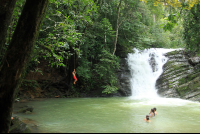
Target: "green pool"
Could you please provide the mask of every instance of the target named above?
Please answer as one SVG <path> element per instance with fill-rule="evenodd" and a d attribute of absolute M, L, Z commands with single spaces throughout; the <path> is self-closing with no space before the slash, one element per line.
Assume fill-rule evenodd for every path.
<path fill-rule="evenodd" d="M 200 103 L 194 102 L 178 99 L 162 98 L 150 99 L 133 99 L 130 97 L 115 97 L 111 98 L 71 98 L 73 99 L 65 98 L 60 98 L 46 99 L 39 101 L 32 101 L 25 103 L 16 103 L 15 107 L 22 105 L 32 105 L 34 109 L 33 113 L 29 114 L 14 114 L 26 119 L 30 119 L 34 121 L 37 126 L 34 130 L 34 132 L 49 133 L 116 133 L 148 133 L 146 132 L 155 133 L 173 133 L 195 133 L 200 132 Z M 150 123 L 148 123 L 143 120 L 150 110 L 150 109 L 156 106 L 158 115 L 156 117 L 152 118 Z"/>

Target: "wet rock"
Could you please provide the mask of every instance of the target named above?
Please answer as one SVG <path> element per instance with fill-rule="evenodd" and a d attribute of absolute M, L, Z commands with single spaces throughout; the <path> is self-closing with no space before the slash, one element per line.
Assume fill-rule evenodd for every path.
<path fill-rule="evenodd" d="M 20 100 L 20 98 L 16 98 L 15 101 L 15 102 L 19 102 Z"/>
<path fill-rule="evenodd" d="M 167 63 L 163 66 L 163 72 L 157 80 L 156 83 L 157 93 L 161 95 L 161 96 L 168 97 L 179 98 L 196 101 L 200 100 L 200 74 L 200 70 L 199 66 L 200 58 L 198 57 L 192 57 L 192 58 L 182 50 L 178 50 L 180 51 L 173 51 L 166 54 L 164 55 L 169 58 L 168 59 Z"/>
<path fill-rule="evenodd" d="M 188 62 L 192 65 L 194 66 L 198 64 L 199 62 L 200 64 L 200 57 L 192 57 L 188 59 Z"/>
<path fill-rule="evenodd" d="M 152 58 L 149 59 L 149 63 L 152 68 L 153 73 L 154 72 L 157 71 L 157 64 L 155 60 L 155 53 L 152 53 L 148 56 Z"/>
<path fill-rule="evenodd" d="M 119 68 L 117 73 L 118 81 L 119 88 L 116 93 L 112 93 L 112 96 L 129 96 L 131 95 L 131 91 L 130 82 L 131 75 L 128 65 L 126 58 L 121 58 L 120 61 L 120 68 Z"/>
<path fill-rule="evenodd" d="M 29 112 L 30 113 L 31 111 L 32 113 L 34 108 L 31 106 L 25 105 L 27 106 L 22 107 L 19 111 L 16 112 L 19 113 L 28 113 Z"/>
<path fill-rule="evenodd" d="M 190 93 L 183 98 L 185 99 L 189 99 L 194 97 L 198 95 L 199 96 L 200 95 L 200 91 L 198 91 Z"/>
<path fill-rule="evenodd" d="M 15 116 L 14 115 L 12 122 L 11 120 L 11 124 L 10 128 L 9 133 L 31 133 L 31 131 L 28 126 L 19 119 L 19 117 Z"/>

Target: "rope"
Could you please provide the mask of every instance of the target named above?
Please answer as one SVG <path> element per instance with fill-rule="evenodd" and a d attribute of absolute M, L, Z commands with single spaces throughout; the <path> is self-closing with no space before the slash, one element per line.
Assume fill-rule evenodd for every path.
<path fill-rule="evenodd" d="M 74 54 L 74 70 L 75 68 L 75 52 Z"/>

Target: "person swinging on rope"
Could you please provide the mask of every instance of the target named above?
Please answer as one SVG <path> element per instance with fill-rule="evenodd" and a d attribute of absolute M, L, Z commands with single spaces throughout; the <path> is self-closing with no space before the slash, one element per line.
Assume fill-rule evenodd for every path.
<path fill-rule="evenodd" d="M 74 68 L 74 71 L 72 73 L 74 80 L 74 85 L 76 83 L 77 79 L 75 75 L 76 73 Z"/>

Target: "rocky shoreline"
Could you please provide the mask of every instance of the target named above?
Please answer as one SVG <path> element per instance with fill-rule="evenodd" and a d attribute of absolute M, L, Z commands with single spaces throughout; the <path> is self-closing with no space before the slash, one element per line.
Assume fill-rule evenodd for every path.
<path fill-rule="evenodd" d="M 13 119 L 11 121 L 10 130 L 9 128 L 9 133 L 33 133 L 38 131 L 35 131 L 37 128 L 36 122 L 30 119 L 25 119 L 16 115 L 19 113 L 26 114 L 32 114 L 34 108 L 31 106 L 26 105 L 25 101 L 26 102 L 30 102 L 27 100 L 23 100 L 19 101 L 16 101 L 13 105 L 13 110 L 12 115 Z"/>

